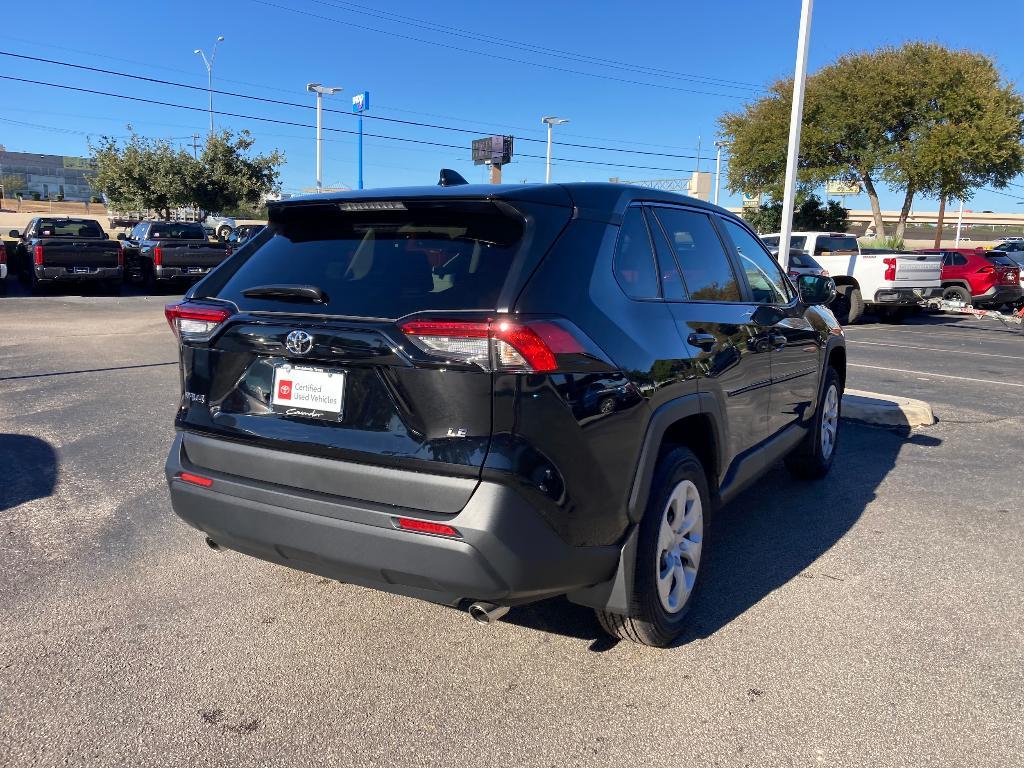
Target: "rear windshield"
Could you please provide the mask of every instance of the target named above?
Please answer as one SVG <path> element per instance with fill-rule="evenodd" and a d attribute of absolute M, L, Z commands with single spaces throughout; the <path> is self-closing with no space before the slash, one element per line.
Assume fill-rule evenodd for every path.
<path fill-rule="evenodd" d="M 796 235 L 790 237 L 790 249 L 804 249 L 806 245 L 806 236 L 794 236 Z M 780 236 L 776 235 L 771 236 L 766 236 L 761 238 L 762 242 L 769 248 L 778 248 L 779 246 Z"/>
<path fill-rule="evenodd" d="M 40 237 L 67 237 L 90 238 L 104 238 L 105 234 L 98 222 L 91 220 L 44 220 L 39 221 L 36 231 Z"/>
<path fill-rule="evenodd" d="M 990 262 L 997 265 L 1004 266 L 1015 267 L 1018 265 L 1007 256 L 1002 254 L 988 254 L 987 257 Z"/>
<path fill-rule="evenodd" d="M 207 239 L 205 232 L 201 225 L 188 223 L 181 224 L 175 223 L 162 223 L 152 225 L 149 234 L 149 239 L 173 239 L 202 240 Z"/>
<path fill-rule="evenodd" d="M 799 268 L 817 268 L 818 264 L 808 257 L 798 252 L 791 251 L 790 256 L 790 265 Z"/>
<path fill-rule="evenodd" d="M 854 254 L 858 253 L 858 246 L 856 238 L 852 236 L 840 236 L 836 237 L 820 237 L 816 240 L 815 251 L 814 255 L 835 254 L 839 255 Z"/>
<path fill-rule="evenodd" d="M 349 316 L 395 318 L 423 310 L 494 309 L 523 237 L 523 220 L 505 215 L 492 203 L 466 203 L 457 205 L 411 207 L 407 210 L 341 211 L 335 206 L 283 209 L 270 227 L 271 236 L 247 255 L 216 295 L 251 311 L 302 312 L 301 305 L 272 299 L 243 297 L 245 289 L 267 284 L 296 284 L 316 286 L 327 295 L 326 307 L 317 307 L 316 311 Z"/>

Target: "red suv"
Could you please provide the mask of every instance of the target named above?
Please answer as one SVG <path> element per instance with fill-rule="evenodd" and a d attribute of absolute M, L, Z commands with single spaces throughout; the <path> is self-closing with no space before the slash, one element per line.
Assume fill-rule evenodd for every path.
<path fill-rule="evenodd" d="M 940 253 L 943 257 L 941 277 L 944 299 L 961 301 L 978 306 L 998 306 L 1017 303 L 1022 297 L 1019 266 L 1001 251 L 989 251 L 979 248 L 920 249 L 917 253 L 932 254 Z"/>

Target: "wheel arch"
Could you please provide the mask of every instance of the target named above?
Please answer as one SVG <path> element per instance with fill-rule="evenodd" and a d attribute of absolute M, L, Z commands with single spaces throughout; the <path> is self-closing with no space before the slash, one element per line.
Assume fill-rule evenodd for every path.
<path fill-rule="evenodd" d="M 831 277 L 837 286 L 851 286 L 860 290 L 861 287 L 858 281 L 854 277 L 846 275 L 832 275 Z"/>

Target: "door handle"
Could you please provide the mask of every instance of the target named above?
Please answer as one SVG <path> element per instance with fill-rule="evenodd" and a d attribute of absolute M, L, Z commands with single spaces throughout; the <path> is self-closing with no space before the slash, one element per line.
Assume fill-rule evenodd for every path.
<path fill-rule="evenodd" d="M 769 341 L 774 349 L 780 349 L 786 346 L 788 340 L 785 335 L 773 333 L 769 337 Z"/>
<path fill-rule="evenodd" d="M 692 333 L 687 337 L 687 341 L 690 345 L 701 349 L 707 351 L 717 343 L 717 339 L 714 335 L 707 333 Z"/>

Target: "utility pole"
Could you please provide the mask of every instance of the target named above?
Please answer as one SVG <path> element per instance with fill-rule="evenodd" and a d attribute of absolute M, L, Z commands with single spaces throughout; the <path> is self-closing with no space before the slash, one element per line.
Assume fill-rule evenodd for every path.
<path fill-rule="evenodd" d="M 209 119 L 209 130 L 212 135 L 214 131 L 213 94 L 212 83 L 212 74 L 217 48 L 220 42 L 224 41 L 224 36 L 220 35 L 216 39 L 213 45 L 209 59 L 201 49 L 195 49 L 194 54 L 200 55 L 207 71 L 208 77 Z"/>
<path fill-rule="evenodd" d="M 697 143 L 696 166 L 695 170 L 699 175 L 700 171 L 702 141 L 702 139 L 699 134 Z"/>
<path fill-rule="evenodd" d="M 719 204 L 720 177 L 721 169 L 721 159 L 722 149 L 728 146 L 729 142 L 721 140 L 715 141 L 716 153 L 715 180 L 714 201 L 715 206 Z"/>
<path fill-rule="evenodd" d="M 343 89 L 339 87 L 327 87 L 317 83 L 308 83 L 306 87 L 308 92 L 312 92 L 316 94 L 316 185 L 317 193 L 322 193 L 322 97 L 325 95 L 333 95 L 342 91 Z"/>
<path fill-rule="evenodd" d="M 192 134 L 192 141 L 194 154 L 194 158 L 198 160 L 198 144 L 199 134 Z"/>
<path fill-rule="evenodd" d="M 795 187 L 799 157 L 800 139 L 805 90 L 807 62 L 813 5 L 813 0 L 802 0 L 801 14 L 797 46 L 790 126 L 788 142 L 784 192 L 779 247 L 779 262 L 784 272 L 789 270 L 789 256 L 795 198 Z"/>

